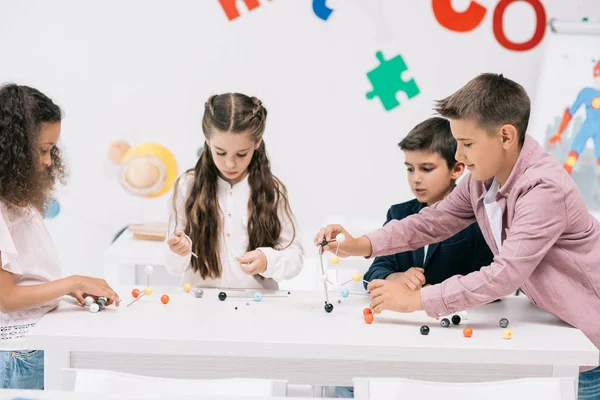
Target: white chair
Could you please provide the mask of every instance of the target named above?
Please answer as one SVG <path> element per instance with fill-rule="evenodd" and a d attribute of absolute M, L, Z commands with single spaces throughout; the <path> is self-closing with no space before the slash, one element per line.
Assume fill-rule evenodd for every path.
<path fill-rule="evenodd" d="M 63 390 L 76 392 L 110 394 L 127 394 L 139 396 L 149 396 L 158 397 L 191 395 L 198 396 L 224 396 L 247 397 L 285 397 L 287 393 L 287 381 L 260 379 L 247 379 L 243 378 L 204 380 L 178 379 L 143 376 L 105 370 L 77 369 L 66 368 L 62 370 L 63 376 Z"/>
<path fill-rule="evenodd" d="M 354 392 L 356 400 L 416 400 L 433 399 L 456 400 L 507 400 L 535 399 L 554 400 L 576 400 L 574 378 L 529 378 L 489 382 L 474 382 L 458 383 L 422 381 L 400 378 L 378 378 L 372 379 L 360 378 L 354 380 Z"/>

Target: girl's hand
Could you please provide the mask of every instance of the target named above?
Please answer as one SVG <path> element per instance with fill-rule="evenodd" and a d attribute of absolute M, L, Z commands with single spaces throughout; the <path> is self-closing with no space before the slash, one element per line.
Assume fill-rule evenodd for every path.
<path fill-rule="evenodd" d="M 82 299 L 89 295 L 96 297 L 104 297 L 108 299 L 106 303 L 107 306 L 114 303 L 118 307 L 120 304 L 120 299 L 118 295 L 108 284 L 104 279 L 95 278 L 86 276 L 74 276 L 78 288 L 71 293 L 80 295 Z M 74 297 L 79 300 L 79 297 L 72 296 Z M 83 301 L 85 305 L 85 300 L 83 300 Z"/>
<path fill-rule="evenodd" d="M 71 293 L 69 293 L 70 296 L 77 300 L 80 304 L 80 305 L 84 306 L 86 305 L 85 298 L 89 296 L 89 295 L 85 293 L 81 290 L 76 290 Z M 97 300 L 97 298 L 93 299 L 96 300 Z"/>
<path fill-rule="evenodd" d="M 266 256 L 262 251 L 258 250 L 247 252 L 244 256 L 235 258 L 240 263 L 242 271 L 249 275 L 255 275 L 260 274 L 266 271 L 268 262 Z"/>
<path fill-rule="evenodd" d="M 188 238 L 183 231 L 179 230 L 167 240 L 167 244 L 168 244 L 171 251 L 176 254 L 180 256 L 186 256 L 191 253 L 191 242 Z"/>
<path fill-rule="evenodd" d="M 323 251 L 329 251 L 341 257 L 356 256 L 362 256 L 367 257 L 371 255 L 372 251 L 370 240 L 365 236 L 357 238 L 352 237 L 341 225 L 333 224 L 321 229 L 317 234 L 315 238 L 315 244 L 317 247 L 321 245 L 324 238 L 328 243 L 323 247 Z M 345 240 L 341 243 L 333 241 L 339 233 L 345 235 Z"/>

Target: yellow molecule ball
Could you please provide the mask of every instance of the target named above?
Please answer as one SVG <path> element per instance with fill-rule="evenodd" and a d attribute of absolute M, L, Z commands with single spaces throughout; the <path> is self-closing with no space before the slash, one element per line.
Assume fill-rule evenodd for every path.
<path fill-rule="evenodd" d="M 183 287 L 183 290 L 186 292 L 190 292 L 191 288 L 192 290 L 192 285 L 190 283 L 186 283 Z"/>
<path fill-rule="evenodd" d="M 509 329 L 505 329 L 503 332 L 503 338 L 509 340 L 512 338 L 512 331 Z"/>
<path fill-rule="evenodd" d="M 148 296 L 152 294 L 152 288 L 150 287 L 146 287 L 144 290 L 144 294 Z"/>
<path fill-rule="evenodd" d="M 357 282 L 361 281 L 361 275 L 358 273 L 354 273 L 352 276 L 352 280 L 355 282 Z"/>
<path fill-rule="evenodd" d="M 331 257 L 329 261 L 331 265 L 332 264 L 339 264 L 340 262 L 340 257 L 335 255 Z"/>

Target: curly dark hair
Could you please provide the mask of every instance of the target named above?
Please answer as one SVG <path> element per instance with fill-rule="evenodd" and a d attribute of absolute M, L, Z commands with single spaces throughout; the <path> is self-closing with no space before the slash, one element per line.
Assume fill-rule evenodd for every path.
<path fill-rule="evenodd" d="M 40 151 L 38 147 L 39 133 L 43 124 L 60 122 L 62 118 L 61 109 L 49 98 L 39 91 L 31 87 L 12 84 L 8 84 L 0 87 L 0 198 L 7 207 L 27 207 L 32 206 L 43 212 L 57 181 L 64 183 L 65 171 L 59 148 L 55 146 L 51 149 L 50 155 L 52 164 L 46 168 L 41 168 Z"/>
<path fill-rule="evenodd" d="M 278 178 L 272 175 L 264 141 L 262 139 L 266 124 L 267 110 L 259 99 L 238 93 L 227 93 L 211 96 L 206 103 L 202 124 L 203 132 L 207 141 L 214 134 L 215 130 L 237 134 L 249 132 L 255 143 L 260 142 L 248 167 L 248 181 L 251 193 L 248 203 L 248 251 L 261 247 L 270 247 L 280 249 L 289 247 L 295 238 L 296 232 L 285 186 Z M 194 182 L 185 204 L 185 212 L 187 221 L 184 231 L 192 240 L 192 250 L 199 256 L 191 260 L 191 268 L 203 278 L 220 278 L 222 273 L 221 263 L 219 258 L 218 235 L 221 228 L 217 191 L 218 170 L 213 160 L 210 147 L 206 144 L 195 167 L 185 172 L 194 174 Z M 278 242 L 282 229 L 279 213 L 280 208 L 292 224 L 294 233 L 291 242 L 285 246 L 281 246 Z M 176 221 L 178 220 L 176 204 L 178 181 L 175 186 L 173 198 L 173 207 Z"/>

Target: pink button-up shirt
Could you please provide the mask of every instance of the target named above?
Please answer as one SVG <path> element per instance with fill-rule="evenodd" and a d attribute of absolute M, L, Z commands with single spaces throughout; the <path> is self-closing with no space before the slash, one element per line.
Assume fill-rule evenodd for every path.
<path fill-rule="evenodd" d="M 482 202 L 492 181 L 475 181 L 470 174 L 445 199 L 413 216 L 389 223 L 382 228 L 368 235 L 373 249 L 372 257 L 413 250 L 428 244 L 445 240 L 477 220 L 486 241 L 495 256 L 492 264 L 465 276 L 456 275 L 439 284 L 422 288 L 420 294 L 426 313 L 430 316 L 446 315 L 481 305 L 514 292 L 519 288 L 539 307 L 582 331 L 600 349 L 600 222 L 589 213 L 580 192 L 571 178 L 560 164 L 542 149 L 534 139 L 527 136 L 517 161 L 508 179 L 495 197 L 502 212 L 502 246 L 499 252 Z"/>

